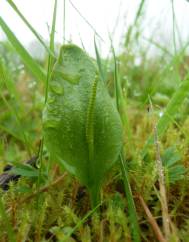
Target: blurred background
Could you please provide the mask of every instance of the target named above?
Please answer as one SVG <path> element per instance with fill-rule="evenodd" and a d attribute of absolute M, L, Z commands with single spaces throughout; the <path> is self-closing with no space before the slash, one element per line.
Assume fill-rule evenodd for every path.
<path fill-rule="evenodd" d="M 94 55 L 94 29 L 101 36 L 100 43 L 101 53 L 104 57 L 108 55 L 110 46 L 110 42 L 109 35 L 113 39 L 113 43 L 116 50 L 120 52 L 121 45 L 125 40 L 125 35 L 130 27 L 135 21 L 139 5 L 144 2 L 140 16 L 136 24 L 140 25 L 140 31 L 142 32 L 140 36 L 140 43 L 145 46 L 148 38 L 156 42 L 173 48 L 173 35 L 174 31 L 173 22 L 176 22 L 175 28 L 177 33 L 176 40 L 177 48 L 189 39 L 189 30 L 188 26 L 189 20 L 189 3 L 185 0 L 157 0 L 159 1 L 149 0 L 144 1 L 136 0 L 98 0 L 94 1 L 76 0 L 67 0 L 65 3 L 65 37 L 66 41 L 71 41 L 81 46 L 83 45 L 87 51 Z M 54 1 L 50 0 L 34 0 L 30 1 L 20 0 L 15 0 L 14 2 L 33 27 L 37 30 L 45 40 L 49 40 L 49 28 L 51 24 L 53 7 Z M 0 0 L 0 15 L 14 32 L 20 41 L 32 51 L 35 56 L 43 53 L 38 51 L 36 40 L 34 36 L 11 8 L 9 4 L 4 0 Z M 63 44 L 63 24 L 64 0 L 58 2 L 58 9 L 56 35 L 56 41 Z M 4 39 L 5 37 L 0 28 L 0 40 Z M 156 47 L 151 46 L 151 53 Z M 173 14 L 173 6 L 174 8 L 174 17 Z"/>

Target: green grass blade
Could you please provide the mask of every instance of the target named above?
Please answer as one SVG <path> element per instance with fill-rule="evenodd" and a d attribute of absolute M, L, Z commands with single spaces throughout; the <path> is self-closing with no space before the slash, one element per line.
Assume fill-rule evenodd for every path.
<path fill-rule="evenodd" d="M 133 197 L 130 185 L 129 180 L 128 168 L 127 168 L 126 164 L 123 159 L 123 151 L 120 155 L 120 164 L 124 186 L 126 196 L 128 204 L 129 219 L 132 237 L 134 242 L 139 242 L 141 241 L 140 236 L 140 228 L 138 223 L 137 214 Z M 122 101 L 121 103 L 123 103 L 121 89 L 120 91 L 119 82 L 118 71 L 116 58 L 114 49 L 112 44 L 113 55 L 115 67 L 114 73 L 115 71 L 114 79 L 115 77 L 115 86 L 116 92 L 115 90 L 116 98 L 116 102 L 118 110 L 120 111 L 120 100 Z"/>
<path fill-rule="evenodd" d="M 54 54 L 55 50 L 55 32 L 56 26 L 57 8 L 57 0 L 55 0 L 54 4 L 54 8 L 52 22 L 52 26 L 50 36 L 50 49 L 53 54 Z M 45 93 L 45 103 L 47 102 L 48 96 L 48 90 L 49 82 L 53 66 L 54 61 L 54 57 L 53 56 L 49 54 L 48 61 L 48 67 L 46 80 Z M 39 167 L 39 171 L 38 182 L 37 187 L 39 191 L 40 185 L 40 180 L 41 180 L 43 165 L 42 167 L 43 153 L 44 143 L 44 139 L 42 138 L 40 146 L 39 157 L 39 164 L 38 162 Z M 38 205 L 39 199 L 39 194 L 38 197 L 37 201 L 37 206 L 39 209 Z M 51 163 L 47 164 L 50 165 L 50 164 Z"/>
<path fill-rule="evenodd" d="M 100 76 L 102 81 L 105 82 L 105 78 L 102 64 L 100 55 L 98 49 L 96 42 L 96 40 L 94 37 L 94 42 L 96 57 L 97 63 L 99 70 Z"/>
<path fill-rule="evenodd" d="M 138 222 L 137 214 L 135 205 L 132 192 L 129 181 L 129 178 L 128 169 L 125 162 L 124 162 L 122 154 L 120 156 L 120 163 L 122 174 L 124 185 L 124 187 L 128 204 L 129 219 L 131 230 L 131 232 L 133 239 L 134 242 L 139 242 L 141 241 L 140 236 L 140 228 Z"/>
<path fill-rule="evenodd" d="M 52 22 L 52 27 L 50 37 L 50 49 L 53 54 L 54 54 L 55 46 L 55 36 L 56 26 L 57 10 L 57 0 L 55 0 L 54 7 Z"/>
<path fill-rule="evenodd" d="M 115 89 L 115 93 L 117 108 L 119 111 L 120 113 L 120 101 L 122 94 L 123 93 L 119 92 L 119 81 L 118 72 L 117 61 L 114 48 L 112 44 L 112 40 L 111 42 L 112 50 L 114 62 L 114 81 Z"/>
<path fill-rule="evenodd" d="M 104 42 L 103 38 L 99 35 L 101 34 L 98 34 L 98 33 L 94 27 L 93 28 L 92 24 L 89 23 L 89 22 L 81 13 L 73 3 L 71 0 L 69 0 L 69 1 L 71 5 L 79 15 L 89 26 L 100 39 Z"/>
<path fill-rule="evenodd" d="M 184 100 L 188 95 L 189 91 L 189 77 L 188 75 L 184 81 L 183 81 L 178 89 L 173 95 L 173 96 L 168 104 L 166 109 L 162 116 L 159 120 L 157 124 L 157 128 L 158 136 L 161 137 L 164 133 L 172 121 L 171 117 L 173 118 L 177 113 Z M 151 135 L 148 139 L 142 151 L 142 157 L 144 157 L 147 152 L 149 145 L 153 144 L 154 140 L 153 135 Z"/>
<path fill-rule="evenodd" d="M 140 19 L 140 17 L 142 14 L 143 8 L 144 10 L 144 5 L 146 1 L 147 0 L 141 0 L 138 8 L 134 19 L 134 23 L 128 28 L 128 31 L 126 35 L 125 46 L 128 47 L 130 43 L 132 37 L 133 31 L 137 25 Z"/>
<path fill-rule="evenodd" d="M 15 3 L 11 0 L 7 0 L 7 1 L 9 4 L 13 9 L 19 16 L 26 25 L 36 37 L 39 41 L 44 47 L 49 54 L 53 56 L 54 56 L 54 53 L 51 51 L 42 38 L 38 32 L 37 34 L 37 32 L 27 20 L 19 10 Z"/>
<path fill-rule="evenodd" d="M 175 32 L 176 22 L 175 15 L 174 4 L 173 0 L 171 0 L 172 15 L 172 19 L 173 33 L 173 41 L 174 51 L 176 55 L 177 50 L 176 39 L 176 30 Z"/>
<path fill-rule="evenodd" d="M 53 54 L 54 54 L 55 48 L 55 31 L 56 25 L 57 7 L 57 0 L 55 0 L 54 7 L 52 22 L 52 27 L 50 35 L 50 49 Z M 46 82 L 45 91 L 45 103 L 47 102 L 48 96 L 48 90 L 49 82 L 53 66 L 54 61 L 54 57 L 51 57 L 53 56 L 49 54 L 48 61 L 48 66 Z M 42 167 L 41 165 L 42 163 L 44 142 L 43 141 L 43 137 L 40 146 L 39 166 L 40 167 L 39 171 L 39 179 L 40 181 L 40 177 L 42 170 L 41 172 Z"/>
<path fill-rule="evenodd" d="M 2 28 L 4 32 L 7 36 L 8 40 L 9 40 L 16 50 L 17 52 L 20 56 L 27 67 L 32 73 L 36 78 L 36 79 L 42 81 L 40 80 L 45 81 L 46 79 L 45 71 L 36 63 L 27 51 L 19 41 L 13 33 L 8 26 L 0 16 L 0 25 Z"/>
<path fill-rule="evenodd" d="M 138 7 L 137 11 L 134 22 L 134 26 L 136 26 L 138 22 L 140 17 L 142 14 L 143 8 L 144 10 L 144 5 L 146 1 L 147 0 L 141 0 L 141 1 L 139 5 L 139 9 Z"/>
<path fill-rule="evenodd" d="M 56 24 L 57 8 L 57 0 L 55 0 L 54 7 L 54 9 L 52 21 L 52 27 L 50 35 L 50 49 L 53 54 L 56 54 L 54 53 L 55 51 L 55 32 Z M 50 77 L 51 74 L 54 61 L 54 57 L 53 57 L 50 55 L 49 54 L 48 61 L 48 68 L 46 82 L 45 99 L 45 103 L 47 102 L 48 94 L 48 88 Z"/>
<path fill-rule="evenodd" d="M 171 54 L 170 50 L 163 46 L 158 42 L 152 39 L 154 38 L 151 37 L 149 38 L 142 36 L 142 39 L 146 41 L 150 44 L 153 45 L 158 49 L 162 51 L 162 53 L 163 53 L 171 57 L 172 57 L 172 52 Z"/>
<path fill-rule="evenodd" d="M 50 36 L 50 49 L 51 51 L 54 55 L 55 57 L 55 32 L 56 26 L 57 8 L 57 0 L 55 0 L 54 4 L 54 8 L 52 22 L 52 26 Z M 48 65 L 46 81 L 45 92 L 45 103 L 47 102 L 48 96 L 48 88 L 51 74 L 53 66 L 54 61 L 54 57 L 53 56 L 49 54 L 48 61 Z M 42 169 L 43 169 L 42 165 L 43 153 L 44 143 L 44 139 L 42 138 L 40 146 L 39 157 L 39 171 L 38 182 L 37 187 L 39 191 L 40 186 L 40 182 L 42 174 Z M 39 200 L 39 195 L 38 197 L 38 202 Z M 50 162 L 48 165 L 50 166 Z"/>
<path fill-rule="evenodd" d="M 125 129 L 125 134 L 127 135 L 128 145 L 131 152 L 134 158 L 136 155 L 136 151 L 134 147 L 134 143 L 132 131 L 129 122 L 127 112 L 127 97 L 124 96 L 121 88 L 119 72 L 116 58 L 115 51 L 113 46 L 111 37 L 110 37 L 112 53 L 113 53 L 114 65 L 115 70 L 114 71 L 114 78 L 115 92 L 117 109 L 119 110 L 121 117 L 124 129 Z"/>
<path fill-rule="evenodd" d="M 63 13 L 63 44 L 65 44 L 65 40 L 66 36 L 65 37 L 66 31 L 65 33 L 66 28 L 65 30 L 66 26 L 66 0 L 64 0 L 64 4 L 63 8 L 64 6 Z"/>
<path fill-rule="evenodd" d="M 75 226 L 69 233 L 63 241 L 66 241 L 64 242 L 68 241 L 68 240 L 75 231 L 77 231 L 77 230 L 81 225 L 85 223 L 85 222 L 94 212 L 98 210 L 98 208 L 103 204 L 101 203 L 100 203 L 97 205 L 84 216 Z"/>

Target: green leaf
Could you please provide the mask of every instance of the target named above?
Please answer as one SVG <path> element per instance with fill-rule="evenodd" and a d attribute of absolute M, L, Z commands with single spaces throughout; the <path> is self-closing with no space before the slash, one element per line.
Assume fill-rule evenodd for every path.
<path fill-rule="evenodd" d="M 15 168 L 14 166 L 10 171 L 11 174 L 20 175 L 20 176 L 29 177 L 38 177 L 39 173 L 39 171 L 31 166 L 30 165 L 20 164 L 17 163 Z"/>
<path fill-rule="evenodd" d="M 163 165 L 168 167 L 173 165 L 178 161 L 182 158 L 181 157 L 179 153 L 177 152 L 176 151 L 174 147 L 169 147 L 169 148 L 165 150 L 162 157 L 162 161 Z"/>
<path fill-rule="evenodd" d="M 166 179 L 169 183 L 175 183 L 175 182 L 180 180 L 184 178 L 184 174 L 186 173 L 186 168 L 181 164 L 179 164 L 180 159 L 181 161 L 181 157 L 180 155 L 175 149 L 175 147 L 168 147 L 164 152 L 162 156 L 162 162 L 165 169 Z"/>
<path fill-rule="evenodd" d="M 167 173 L 169 183 L 173 183 L 172 184 L 178 181 L 183 179 L 186 172 L 186 170 L 184 166 L 182 165 L 175 165 L 175 166 L 168 168 L 168 175 Z"/>
<path fill-rule="evenodd" d="M 99 203 L 100 197 L 100 188 L 107 172 L 117 160 L 119 154 L 122 146 L 122 127 L 120 117 L 113 102 L 110 97 L 102 80 L 100 79 L 96 64 L 85 52 L 75 45 L 66 45 L 61 48 L 61 52 L 53 70 L 52 77 L 49 83 L 49 90 L 47 103 L 43 115 L 44 137 L 46 145 L 52 156 L 70 172 L 79 178 L 79 179 L 89 190 L 91 197 L 93 208 Z"/>

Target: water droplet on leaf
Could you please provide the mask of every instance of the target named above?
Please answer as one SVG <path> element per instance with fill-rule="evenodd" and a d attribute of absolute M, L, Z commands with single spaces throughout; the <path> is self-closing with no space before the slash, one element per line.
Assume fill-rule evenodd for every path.
<path fill-rule="evenodd" d="M 48 103 L 51 104 L 55 102 L 55 97 L 52 97 L 48 98 Z"/>
<path fill-rule="evenodd" d="M 53 120 L 46 120 L 46 122 L 44 122 L 44 128 L 56 128 L 57 126 L 57 121 Z"/>
<path fill-rule="evenodd" d="M 50 86 L 51 90 L 55 93 L 59 95 L 63 94 L 64 90 L 62 85 L 60 85 L 62 84 L 56 81 L 55 81 L 51 83 Z"/>

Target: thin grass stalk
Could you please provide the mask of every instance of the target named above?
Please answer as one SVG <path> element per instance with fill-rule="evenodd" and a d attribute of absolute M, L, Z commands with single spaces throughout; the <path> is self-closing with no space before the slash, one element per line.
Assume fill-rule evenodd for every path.
<path fill-rule="evenodd" d="M 115 93 L 116 101 L 117 109 L 120 113 L 120 106 L 119 97 L 122 96 L 120 92 L 119 94 L 119 84 L 118 71 L 117 60 L 115 55 L 115 51 L 112 45 L 112 49 L 114 61 L 114 85 Z"/>
<path fill-rule="evenodd" d="M 122 89 L 120 83 L 120 79 L 118 67 L 116 58 L 115 51 L 113 46 L 111 37 L 110 36 L 111 45 L 111 49 L 113 54 L 114 62 L 114 69 L 115 67 L 114 76 L 114 82 L 115 90 L 116 102 L 117 108 L 120 114 L 122 121 L 124 129 L 125 127 L 125 131 L 124 136 L 126 133 L 128 141 L 128 142 L 130 145 L 131 146 L 130 149 L 133 156 L 135 159 L 136 153 L 134 147 L 134 143 L 132 131 L 130 126 L 127 114 L 127 103 L 126 98 L 123 94 Z"/>
<path fill-rule="evenodd" d="M 157 127 L 158 126 L 154 125 L 154 142 L 156 154 L 156 164 L 157 168 L 159 185 L 160 193 L 160 200 L 162 212 L 162 218 L 163 226 L 165 237 L 168 240 L 170 237 L 171 232 L 170 227 L 171 229 L 170 223 L 171 223 L 169 214 L 168 209 L 167 195 L 166 188 L 165 178 L 164 169 L 161 157 L 160 150 L 160 145 L 158 137 Z M 152 99 L 149 99 L 151 112 L 153 113 L 153 106 L 151 100 Z"/>
<path fill-rule="evenodd" d="M 55 54 L 55 33 L 56 25 L 57 9 L 57 0 L 55 0 L 54 4 L 54 8 L 52 22 L 52 26 L 50 36 L 50 49 L 53 54 Z M 46 82 L 45 95 L 45 104 L 46 104 L 48 97 L 48 90 L 49 82 L 51 74 L 54 61 L 54 57 L 53 57 L 50 55 L 49 54 L 48 61 L 48 66 Z M 42 163 L 43 144 L 43 138 L 41 142 L 40 155 L 40 159 Z"/>
<path fill-rule="evenodd" d="M 105 78 L 102 64 L 100 55 L 98 49 L 96 42 L 96 40 L 94 37 L 94 42 L 95 50 L 96 58 L 99 71 L 101 80 L 105 83 Z"/>
<path fill-rule="evenodd" d="M 57 8 L 57 0 L 55 0 L 54 4 L 54 8 L 52 22 L 52 27 L 50 35 L 50 50 L 53 52 L 51 53 L 55 53 L 55 32 L 56 26 Z M 48 67 L 46 83 L 45 96 L 45 104 L 46 104 L 48 97 L 48 90 L 49 82 L 51 74 L 54 61 L 54 57 L 52 57 L 49 53 L 48 62 Z M 42 167 L 43 153 L 44 143 L 44 139 L 42 138 L 40 146 L 39 161 L 39 168 L 38 185 L 38 191 L 40 188 L 40 180 L 42 173 Z M 37 201 L 39 202 L 39 195 Z"/>
<path fill-rule="evenodd" d="M 166 240 L 163 235 L 155 219 L 147 205 L 144 200 L 142 196 L 140 194 L 138 197 L 145 212 L 148 220 L 153 230 L 156 237 L 159 242 L 166 242 Z"/>
<path fill-rule="evenodd" d="M 101 203 L 100 203 L 97 205 L 84 216 L 73 228 L 63 240 L 62 242 L 67 242 L 68 240 L 75 231 L 77 231 L 77 230 L 81 225 L 85 223 L 90 216 L 93 216 L 91 215 L 95 213 L 94 212 L 98 210 L 98 208 L 103 204 Z"/>
<path fill-rule="evenodd" d="M 57 0 L 55 0 L 53 16 L 52 23 L 52 27 L 50 35 L 50 49 L 54 56 L 55 56 L 55 32 L 56 24 L 57 8 Z M 50 55 L 49 54 L 48 61 L 48 67 L 46 83 L 45 98 L 45 103 L 47 102 L 48 94 L 48 90 L 49 82 L 52 70 L 53 63 L 55 58 Z"/>
<path fill-rule="evenodd" d="M 134 20 L 133 24 L 129 27 L 126 37 L 125 46 L 128 47 L 131 39 L 134 28 L 136 27 L 140 17 L 143 9 L 144 7 L 145 1 L 147 0 L 141 0 L 141 1 L 137 10 Z"/>
<path fill-rule="evenodd" d="M 175 24 L 175 15 L 174 6 L 174 2 L 175 1 L 171 0 L 172 15 L 172 19 L 173 31 L 173 39 L 174 53 L 176 54 L 177 49 L 176 44 L 176 39 Z"/>
<path fill-rule="evenodd" d="M 65 41 L 66 37 L 65 35 L 66 31 L 65 33 L 66 29 L 65 31 L 66 25 L 66 0 L 64 0 L 63 13 L 63 44 L 65 44 Z"/>
<path fill-rule="evenodd" d="M 104 42 L 103 38 L 99 35 L 101 34 L 98 34 L 98 33 L 94 27 L 93 28 L 92 24 L 90 24 L 88 20 L 84 17 L 73 3 L 71 0 L 69 0 L 69 1 L 71 5 L 79 15 L 89 26 L 94 32 L 95 34 L 96 35 Z"/>
<path fill-rule="evenodd" d="M 165 181 L 164 169 L 163 167 L 161 158 L 160 153 L 159 141 L 158 140 L 157 128 L 155 125 L 154 130 L 154 140 L 156 152 L 156 160 L 158 175 L 159 179 L 160 195 L 161 209 L 162 207 L 162 214 L 163 226 L 166 239 L 169 239 L 171 233 L 170 228 L 170 219 L 168 210 L 167 195 Z"/>
<path fill-rule="evenodd" d="M 134 242 L 139 242 L 141 241 L 140 234 L 140 228 L 138 222 L 137 214 L 135 205 L 131 188 L 129 180 L 128 168 L 124 160 L 123 152 L 122 151 L 119 157 L 121 170 L 124 184 L 124 187 L 128 204 L 128 209 L 130 226 L 131 230 L 132 237 Z M 115 84 L 116 104 L 119 112 L 120 108 L 120 97 L 121 95 L 119 91 L 119 82 L 117 64 L 115 53 L 113 46 L 112 45 L 113 50 L 114 62 L 115 71 L 114 69 L 115 74 L 114 76 L 115 80 Z"/>
<path fill-rule="evenodd" d="M 138 221 L 136 209 L 135 205 L 131 188 L 129 180 L 128 168 L 124 160 L 123 161 L 123 156 L 121 153 L 119 158 L 120 160 L 120 165 L 123 179 L 125 192 L 128 204 L 129 222 L 130 222 L 131 234 L 134 242 L 141 242 L 140 231 L 140 229 Z"/>

